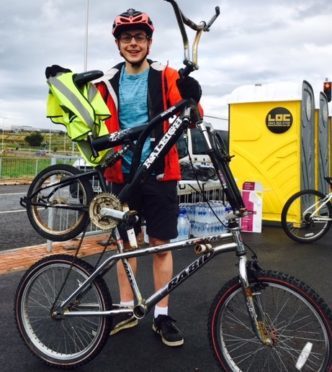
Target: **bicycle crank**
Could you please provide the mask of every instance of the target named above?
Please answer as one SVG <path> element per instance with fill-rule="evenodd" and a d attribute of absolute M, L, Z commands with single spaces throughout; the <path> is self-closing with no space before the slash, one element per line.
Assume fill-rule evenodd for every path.
<path fill-rule="evenodd" d="M 95 196 L 92 200 L 89 207 L 89 216 L 92 223 L 99 228 L 103 230 L 107 230 L 115 228 L 120 221 L 111 217 L 101 214 L 101 210 L 105 208 L 114 209 L 122 212 L 122 206 L 120 201 L 114 194 L 108 193 L 100 193 Z"/>

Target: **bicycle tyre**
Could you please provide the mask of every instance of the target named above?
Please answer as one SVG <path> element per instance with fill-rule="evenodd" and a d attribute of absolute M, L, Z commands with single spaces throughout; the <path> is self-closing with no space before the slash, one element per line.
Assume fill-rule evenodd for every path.
<path fill-rule="evenodd" d="M 316 196 L 319 200 L 326 196 L 324 194 L 316 190 L 303 190 L 296 193 L 289 198 L 282 209 L 281 222 L 282 227 L 287 236 L 298 243 L 311 243 L 318 240 L 328 232 L 331 225 L 331 221 L 316 221 L 311 218 L 309 208 L 314 202 Z M 320 211 L 320 216 L 324 216 L 332 218 L 332 207 L 330 203 L 327 203 Z M 300 213 L 297 212 L 299 207 L 301 208 L 300 215 L 300 219 L 296 216 Z M 304 208 L 309 212 L 304 215 Z"/>
<path fill-rule="evenodd" d="M 47 239 L 53 241 L 64 241 L 72 239 L 82 232 L 90 222 L 88 210 L 88 207 L 93 196 L 93 191 L 89 180 L 82 178 L 76 179 L 68 184 L 59 185 L 58 181 L 65 179 L 67 177 L 74 176 L 82 172 L 71 165 L 63 164 L 57 164 L 49 167 L 40 172 L 35 178 L 28 189 L 26 207 L 29 220 L 32 226 L 38 234 Z M 49 187 L 52 183 L 55 187 Z"/>
<path fill-rule="evenodd" d="M 264 325 L 273 341 L 273 346 L 266 346 L 261 343 L 253 331 L 245 303 L 242 287 L 237 277 L 227 282 L 217 295 L 212 303 L 209 314 L 208 327 L 210 344 L 217 362 L 223 371 L 260 371 L 269 372 L 282 371 L 287 372 L 298 371 L 296 364 L 301 360 L 305 363 L 300 371 L 304 372 L 308 371 L 323 372 L 329 371 L 332 365 L 330 347 L 332 340 L 332 314 L 329 308 L 316 292 L 302 282 L 288 275 L 273 271 L 260 271 L 250 281 L 256 300 L 260 303 L 265 316 Z M 312 346 L 311 352 L 305 360 L 305 351 Z"/>
<path fill-rule="evenodd" d="M 51 309 L 69 269 L 70 274 L 58 300 L 58 304 L 70 295 L 94 270 L 92 266 L 83 260 L 67 255 L 54 255 L 43 259 L 36 263 L 25 273 L 18 286 L 15 298 L 15 317 L 17 328 L 24 342 L 33 354 L 50 366 L 61 368 L 73 368 L 85 364 L 97 356 L 108 339 L 112 323 L 111 318 L 103 316 L 97 317 L 65 317 L 53 319 L 51 315 Z M 111 310 L 112 300 L 105 282 L 101 277 L 97 277 L 85 293 L 75 302 L 71 303 L 71 310 L 82 307 L 86 309 L 98 307 L 100 311 Z"/>

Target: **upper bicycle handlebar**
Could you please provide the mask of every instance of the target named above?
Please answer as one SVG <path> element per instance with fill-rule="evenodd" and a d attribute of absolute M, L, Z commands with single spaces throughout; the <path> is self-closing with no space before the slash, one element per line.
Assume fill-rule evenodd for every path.
<path fill-rule="evenodd" d="M 164 0 L 171 4 L 175 13 L 179 28 L 182 36 L 184 51 L 184 60 L 183 62 L 186 67 L 180 70 L 179 72 L 182 77 L 188 76 L 191 72 L 198 69 L 198 46 L 202 32 L 206 32 L 210 30 L 210 28 L 216 19 L 220 14 L 220 9 L 217 5 L 215 8 L 215 13 L 212 17 L 209 22 L 202 21 L 199 25 L 195 23 L 183 14 L 176 1 L 174 0 Z M 190 50 L 189 43 L 185 27 L 186 25 L 195 31 L 197 31 L 193 42 L 192 49 L 192 58 L 190 58 Z"/>

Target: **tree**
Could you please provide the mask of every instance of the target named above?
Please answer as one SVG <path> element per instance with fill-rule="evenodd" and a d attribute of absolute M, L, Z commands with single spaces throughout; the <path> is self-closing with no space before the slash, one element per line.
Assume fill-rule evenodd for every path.
<path fill-rule="evenodd" d="M 29 135 L 25 137 L 25 140 L 30 146 L 35 147 L 40 147 L 44 139 L 44 137 L 38 132 L 34 132 Z"/>

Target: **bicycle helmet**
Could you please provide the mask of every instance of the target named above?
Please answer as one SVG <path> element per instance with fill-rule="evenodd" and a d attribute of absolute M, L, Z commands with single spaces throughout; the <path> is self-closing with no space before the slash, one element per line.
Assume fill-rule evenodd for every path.
<path fill-rule="evenodd" d="M 122 13 L 115 18 L 112 29 L 112 32 L 115 38 L 118 38 L 121 32 L 125 31 L 131 28 L 136 28 L 143 29 L 147 34 L 150 38 L 152 36 L 154 29 L 153 23 L 150 18 L 146 13 L 138 11 L 130 7 L 126 12 Z"/>

